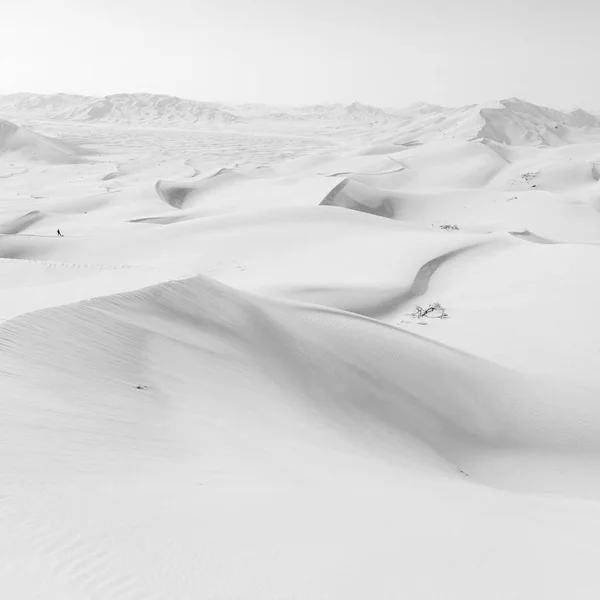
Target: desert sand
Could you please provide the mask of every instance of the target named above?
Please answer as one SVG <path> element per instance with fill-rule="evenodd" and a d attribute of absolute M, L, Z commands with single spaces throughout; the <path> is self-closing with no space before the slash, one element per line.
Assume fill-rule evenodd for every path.
<path fill-rule="evenodd" d="M 143 94 L 104 97 L 16 94 L 0 97 L 0 595 L 11 600 L 465 600 L 597 599 L 600 593 L 600 312 L 600 118 L 584 111 L 561 112 L 516 99 L 455 108 L 418 104 L 397 110 L 355 104 L 300 107 L 238 106 Z M 421 317 L 415 309 L 441 305 Z"/>

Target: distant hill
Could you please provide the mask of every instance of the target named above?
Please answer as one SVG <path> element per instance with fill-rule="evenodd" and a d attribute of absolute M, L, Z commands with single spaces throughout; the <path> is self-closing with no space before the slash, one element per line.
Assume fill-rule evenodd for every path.
<path fill-rule="evenodd" d="M 90 121 L 121 122 L 142 125 L 168 125 L 204 123 L 232 123 L 241 121 L 240 117 L 231 114 L 220 104 L 187 100 L 171 96 L 147 94 L 118 94 L 102 97 L 81 96 L 64 94 L 48 95 L 21 93 L 0 97 L 0 113 L 4 111 L 11 114 L 25 112 L 29 114 L 52 119 Z"/>
<path fill-rule="evenodd" d="M 271 106 L 263 104 L 232 104 L 184 99 L 172 96 L 140 93 L 132 94 L 117 94 L 101 97 L 61 94 L 47 95 L 27 93 L 0 96 L 0 116 L 24 115 L 46 119 L 91 122 L 109 122 L 143 126 L 192 126 L 281 123 L 309 126 L 311 122 L 368 129 L 375 124 L 402 143 L 417 142 L 450 137 L 485 140 L 511 145 L 557 145 L 579 141 L 582 135 L 600 130 L 600 118 L 580 109 L 570 112 L 564 112 L 536 105 L 517 98 L 512 98 L 485 105 L 471 105 L 455 108 L 419 103 L 402 108 L 381 108 L 361 103 L 299 106 Z"/>

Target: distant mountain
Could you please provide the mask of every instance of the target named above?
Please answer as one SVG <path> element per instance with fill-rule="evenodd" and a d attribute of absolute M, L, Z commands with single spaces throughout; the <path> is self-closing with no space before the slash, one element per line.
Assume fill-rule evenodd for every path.
<path fill-rule="evenodd" d="M 227 109 L 245 120 L 266 119 L 286 120 L 295 121 L 326 120 L 372 123 L 383 123 L 396 121 L 395 115 L 381 108 L 356 102 L 346 105 L 341 104 L 293 106 L 272 106 L 261 104 L 228 105 Z"/>
<path fill-rule="evenodd" d="M 563 112 L 536 105 L 517 98 L 511 98 L 484 105 L 472 105 L 456 108 L 447 108 L 429 105 L 419 104 L 394 111 L 394 115 L 402 121 L 397 130 L 390 134 L 389 139 L 397 143 L 420 142 L 450 138 L 458 138 L 513 145 L 559 145 L 581 141 L 583 136 L 591 135 L 600 136 L 600 119 L 589 113 L 580 109 L 570 112 Z"/>
<path fill-rule="evenodd" d="M 389 109 L 389 112 L 396 116 L 403 117 L 410 115 L 412 116 L 416 114 L 425 115 L 430 114 L 428 115 L 438 114 L 452 110 L 450 108 L 438 105 L 434 105 L 423 102 L 417 102 L 403 108 L 399 108 Z"/>
<path fill-rule="evenodd" d="M 381 109 L 370 105 L 366 105 L 358 102 L 354 102 L 346 106 L 340 111 L 339 116 L 343 119 L 351 119 L 361 121 L 383 122 L 395 120 L 395 116 Z"/>
<path fill-rule="evenodd" d="M 117 94 L 101 97 L 60 94 L 49 95 L 26 93 L 0 96 L 0 113 L 13 115 L 21 113 L 50 119 L 67 120 L 121 122 L 142 125 L 185 125 L 223 123 L 240 123 L 263 119 L 296 121 L 329 120 L 370 123 L 385 123 L 397 120 L 396 116 L 380 108 L 355 102 L 348 105 L 337 104 L 284 107 L 270 106 L 263 104 L 248 104 L 232 105 L 223 103 L 195 101 L 171 96 L 139 93 L 133 94 Z"/>
<path fill-rule="evenodd" d="M 471 105 L 455 108 L 451 108 L 419 102 L 403 108 L 382 108 L 362 103 L 296 106 L 271 106 L 263 104 L 230 104 L 182 99 L 178 97 L 152 94 L 117 94 L 101 97 L 60 94 L 48 95 L 20 93 L 0 97 L 0 116 L 25 115 L 38 118 L 90 122 L 105 122 L 124 123 L 140 126 L 201 126 L 217 124 L 243 124 L 288 123 L 308 128 L 313 121 L 316 127 L 329 126 L 370 131 L 376 125 L 378 132 L 389 133 L 389 138 L 401 143 L 417 142 L 454 137 L 517 145 L 557 145 L 576 141 L 591 131 L 598 133 L 600 118 L 580 109 L 570 112 L 564 112 L 536 105 L 517 98 L 511 98 L 484 105 Z"/>
<path fill-rule="evenodd" d="M 241 122 L 241 118 L 230 113 L 220 104 L 187 100 L 171 96 L 138 93 L 140 94 L 118 94 L 101 97 L 82 96 L 61 94 L 52 95 L 30 94 L 16 94 L 0 97 L 0 112 L 15 113 L 23 112 L 52 119 L 90 121 L 98 121 L 121 122 L 140 125 L 168 125 L 206 123 L 230 123 Z"/>
<path fill-rule="evenodd" d="M 577 141 L 577 137 L 585 130 L 600 128 L 600 120 L 584 110 L 580 109 L 567 113 L 533 104 L 517 98 L 511 98 L 500 101 L 500 108 L 483 108 L 480 112 L 485 124 L 479 133 L 480 137 L 498 142 L 516 145 L 559 145 L 565 143 Z"/>

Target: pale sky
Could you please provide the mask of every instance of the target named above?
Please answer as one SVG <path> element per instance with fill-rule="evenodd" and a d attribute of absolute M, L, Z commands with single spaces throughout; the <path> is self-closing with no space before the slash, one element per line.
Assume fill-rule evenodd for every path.
<path fill-rule="evenodd" d="M 296 104 L 358 101 L 381 106 L 403 106 L 419 100 L 451 106 L 482 102 L 514 96 L 556 108 L 600 109 L 600 0 L 210 0 L 12 0 L 3 4 L 0 43 L 0 94 L 21 91 L 48 93 L 60 92 L 99 95 L 122 92 L 153 92 L 203 100 Z"/>

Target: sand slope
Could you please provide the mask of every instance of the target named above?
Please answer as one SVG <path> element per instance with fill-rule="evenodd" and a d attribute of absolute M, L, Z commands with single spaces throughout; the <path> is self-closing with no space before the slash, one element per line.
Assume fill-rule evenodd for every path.
<path fill-rule="evenodd" d="M 600 504 L 600 320 L 594 310 L 600 299 L 596 274 L 600 253 L 600 134 L 596 118 L 582 111 L 563 113 L 517 100 L 453 109 L 420 104 L 401 109 L 348 105 L 301 107 L 223 106 L 150 95 L 119 95 L 103 99 L 23 94 L 0 98 L 0 110 L 31 126 L 2 125 L 0 191 L 0 594 L 15 600 L 180 600 L 199 598 L 338 600 L 596 598 Z M 440 302 L 448 318 L 418 318 L 413 310 Z"/>
<path fill-rule="evenodd" d="M 8 154 L 14 160 L 15 153 L 19 159 L 48 162 L 54 164 L 79 162 L 87 152 L 82 148 L 59 141 L 33 132 L 4 120 L 0 120 L 0 153 L 5 161 Z"/>

